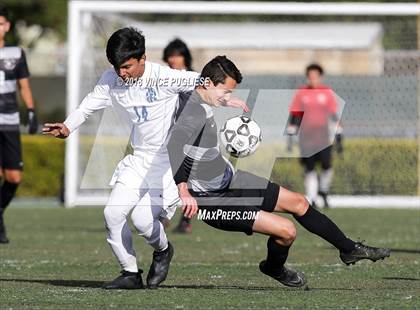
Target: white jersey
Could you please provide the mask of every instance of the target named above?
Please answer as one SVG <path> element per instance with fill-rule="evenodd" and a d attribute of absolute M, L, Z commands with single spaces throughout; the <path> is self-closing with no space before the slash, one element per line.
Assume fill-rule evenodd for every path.
<path fill-rule="evenodd" d="M 131 144 L 135 154 L 166 152 L 165 141 L 174 119 L 174 113 L 177 106 L 179 93 L 189 91 L 195 88 L 194 82 L 198 77 L 198 73 L 189 71 L 177 70 L 164 66 L 146 61 L 145 70 L 140 83 L 125 84 L 113 69 L 109 69 L 104 72 L 94 89 L 84 99 L 78 108 L 68 116 L 64 123 L 72 133 L 76 129 L 94 112 L 111 106 L 123 114 L 132 125 Z"/>
<path fill-rule="evenodd" d="M 86 96 L 78 108 L 68 116 L 64 123 L 73 133 L 90 115 L 99 110 L 109 107 L 117 109 L 118 113 L 123 115 L 132 126 L 130 139 L 134 154 L 128 155 L 118 163 L 109 185 L 114 186 L 118 181 L 136 191 L 140 190 L 143 194 L 148 193 L 140 200 L 139 204 L 147 204 L 160 205 L 166 212 L 169 219 L 175 211 L 175 205 L 179 200 L 177 188 L 173 180 L 166 145 L 168 132 L 174 121 L 175 112 L 178 102 L 178 95 L 182 92 L 187 92 L 195 88 L 195 83 L 199 73 L 176 70 L 154 63 L 146 62 L 145 70 L 140 83 L 133 85 L 125 85 L 113 69 L 106 70 L 91 93 Z M 151 197 L 145 203 L 146 196 Z"/>

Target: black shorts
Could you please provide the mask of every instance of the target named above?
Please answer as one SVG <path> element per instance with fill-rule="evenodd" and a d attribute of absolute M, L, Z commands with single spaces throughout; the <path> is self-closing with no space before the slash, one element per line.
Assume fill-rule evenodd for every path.
<path fill-rule="evenodd" d="M 22 153 L 21 146 L 20 131 L 0 131 L 0 166 L 2 169 L 19 170 L 23 170 Z"/>
<path fill-rule="evenodd" d="M 190 190 L 191 194 L 196 197 L 199 209 L 199 218 L 202 214 L 202 220 L 209 225 L 218 229 L 229 231 L 238 231 L 251 235 L 256 214 L 261 210 L 269 212 L 273 212 L 276 205 L 280 189 L 279 185 L 250 173 L 238 170 L 233 177 L 229 187 L 224 190 L 207 192 L 195 192 Z"/>
<path fill-rule="evenodd" d="M 331 168 L 332 164 L 332 146 L 329 146 L 321 151 L 309 157 L 299 159 L 304 167 L 305 167 L 305 171 L 310 171 L 314 170 L 316 165 L 318 162 L 321 164 L 321 168 L 325 170 Z"/>

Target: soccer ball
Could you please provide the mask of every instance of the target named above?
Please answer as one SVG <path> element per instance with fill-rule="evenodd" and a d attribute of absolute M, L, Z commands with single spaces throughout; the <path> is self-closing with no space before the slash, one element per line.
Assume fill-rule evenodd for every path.
<path fill-rule="evenodd" d="M 249 117 L 242 115 L 243 116 L 238 116 L 228 119 L 220 130 L 219 135 L 220 135 L 220 139 L 227 152 L 236 157 L 245 157 L 250 155 L 256 151 L 261 141 L 262 137 L 261 129 L 258 124 Z"/>

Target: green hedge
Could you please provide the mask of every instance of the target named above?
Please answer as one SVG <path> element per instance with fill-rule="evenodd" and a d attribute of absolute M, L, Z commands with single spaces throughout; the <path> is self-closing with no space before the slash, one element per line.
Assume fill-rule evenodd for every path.
<path fill-rule="evenodd" d="M 331 190 L 333 194 L 375 195 L 375 194 L 398 195 L 416 195 L 418 178 L 417 172 L 418 158 L 416 140 L 389 139 L 348 139 L 344 146 L 345 150 L 342 156 L 335 155 L 333 158 L 334 176 Z M 296 159 L 280 159 L 276 161 L 271 178 L 275 181 L 294 190 L 303 192 L 303 169 Z"/>
<path fill-rule="evenodd" d="M 62 179 L 64 171 L 64 155 L 65 145 L 64 141 L 50 137 L 38 135 L 34 136 L 22 135 L 22 141 L 24 168 L 23 180 L 21 185 L 18 190 L 18 196 L 36 197 L 37 196 L 58 196 L 62 185 Z"/>
<path fill-rule="evenodd" d="M 345 150 L 343 157 L 334 156 L 334 176 L 332 188 L 332 192 L 338 194 L 368 194 L 415 195 L 417 186 L 417 146 L 415 140 L 392 139 L 347 139 L 344 146 Z M 64 167 L 64 141 L 43 136 L 23 136 L 23 148 L 25 168 L 23 182 L 19 189 L 18 196 L 55 196 L 59 194 Z M 297 159 L 282 159 L 276 160 L 271 179 L 293 190 L 303 192 L 303 170 Z M 249 162 L 258 167 L 266 163 L 263 154 L 284 150 L 284 146 L 275 146 L 268 150 L 261 151 L 249 158 Z"/>

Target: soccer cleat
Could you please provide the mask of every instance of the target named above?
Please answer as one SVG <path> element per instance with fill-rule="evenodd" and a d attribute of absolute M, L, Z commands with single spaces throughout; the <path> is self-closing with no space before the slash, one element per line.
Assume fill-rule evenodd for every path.
<path fill-rule="evenodd" d="M 365 245 L 361 242 L 356 242 L 354 250 L 348 253 L 340 252 L 340 257 L 343 262 L 347 265 L 354 264 L 358 261 L 364 259 L 368 259 L 374 262 L 380 259 L 384 260 L 383 259 L 390 256 L 391 250 L 386 248 L 378 248 L 372 247 Z"/>
<path fill-rule="evenodd" d="M 143 289 L 144 287 L 141 275 L 143 271 L 141 270 L 140 269 L 138 273 L 129 272 L 125 270 L 121 271 L 121 275 L 116 278 L 112 281 L 106 283 L 101 287 L 104 289 L 127 289 L 125 290 L 134 289 Z"/>
<path fill-rule="evenodd" d="M 269 268 L 265 260 L 264 260 L 260 262 L 259 267 L 260 271 L 278 281 L 284 285 L 291 287 L 301 287 L 305 285 L 307 283 L 305 278 L 303 274 L 299 272 L 289 269 L 283 266 L 282 270 L 279 272 L 280 271 L 275 271 Z"/>
<path fill-rule="evenodd" d="M 185 233 L 189 234 L 192 233 L 192 224 L 189 223 L 183 220 L 181 220 L 177 227 L 173 230 L 176 233 Z"/>
<path fill-rule="evenodd" d="M 153 260 L 148 273 L 147 278 L 147 284 L 150 289 L 156 289 L 158 285 L 166 279 L 169 269 L 170 263 L 174 253 L 174 250 L 171 244 L 168 241 L 168 246 L 165 250 L 160 252 L 154 251 L 153 254 Z"/>
<path fill-rule="evenodd" d="M 0 233 L 0 244 L 5 244 L 9 243 L 9 239 L 7 237 L 5 233 Z"/>
<path fill-rule="evenodd" d="M 330 207 L 328 200 L 328 194 L 325 192 L 319 191 L 319 194 L 322 198 L 324 203 L 324 207 L 325 209 L 329 209 Z"/>
<path fill-rule="evenodd" d="M 9 243 L 9 240 L 6 235 L 6 231 L 3 220 L 3 211 L 0 211 L 0 244 L 5 244 Z"/>

